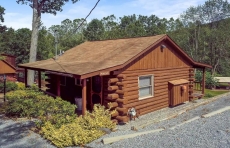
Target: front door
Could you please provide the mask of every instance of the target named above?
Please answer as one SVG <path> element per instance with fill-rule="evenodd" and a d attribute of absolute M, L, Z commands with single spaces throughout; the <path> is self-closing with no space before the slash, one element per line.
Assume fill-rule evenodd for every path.
<path fill-rule="evenodd" d="M 102 104 L 102 77 L 98 75 L 99 76 L 94 76 L 90 78 L 89 79 L 87 83 L 87 108 L 88 110 L 92 110 L 95 103 L 96 104 Z"/>

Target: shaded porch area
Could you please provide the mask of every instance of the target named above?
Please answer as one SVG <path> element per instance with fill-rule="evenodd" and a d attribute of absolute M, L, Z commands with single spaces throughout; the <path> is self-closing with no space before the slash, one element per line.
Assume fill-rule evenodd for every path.
<path fill-rule="evenodd" d="M 193 68 L 189 69 L 189 82 L 190 80 L 189 87 L 189 99 L 190 101 L 194 99 L 199 99 L 203 97 L 204 97 L 205 93 L 205 67 L 195 67 L 195 69 Z M 200 82 L 196 81 L 195 78 L 195 71 L 196 71 L 199 70 L 202 72 L 202 81 Z"/>
<path fill-rule="evenodd" d="M 104 77 L 100 75 L 93 76 L 88 78 L 80 79 L 80 76 L 79 76 L 72 74 L 62 73 L 58 72 L 41 70 L 36 69 L 37 77 L 37 81 L 39 89 L 48 95 L 53 97 L 56 98 L 56 97 L 60 97 L 64 100 L 77 105 L 76 113 L 80 115 L 84 115 L 86 111 L 86 110 L 90 111 L 94 110 L 93 109 L 94 104 L 99 104 L 103 105 L 104 103 L 104 91 L 105 87 L 103 87 L 105 83 L 106 82 L 103 82 L 108 80 Z M 42 73 L 45 73 L 46 89 L 42 88 L 42 81 L 41 77 Z M 25 69 L 25 77 L 24 82 L 26 86 L 28 86 L 27 77 L 27 73 L 29 69 Z"/>
<path fill-rule="evenodd" d="M 37 72 L 37 81 L 39 89 L 45 93 L 46 94 L 55 98 L 57 97 L 61 97 L 64 100 L 68 101 L 73 104 L 76 104 L 75 99 L 76 98 L 79 100 L 77 105 L 78 107 L 77 113 L 80 114 L 84 115 L 87 109 L 86 103 L 87 99 L 87 80 L 85 79 L 80 80 L 82 79 L 77 78 L 77 76 L 70 74 L 54 72 L 42 70 L 35 69 L 31 69 L 34 70 Z M 42 88 L 42 84 L 41 73 L 43 72 L 45 73 L 45 77 L 46 85 L 45 84 L 46 89 L 45 90 L 40 88 Z M 26 87 L 28 87 L 28 83 L 27 78 L 28 70 L 31 70 L 26 68 L 24 70 L 24 82 Z M 80 81 L 78 85 L 76 83 L 78 79 Z"/>

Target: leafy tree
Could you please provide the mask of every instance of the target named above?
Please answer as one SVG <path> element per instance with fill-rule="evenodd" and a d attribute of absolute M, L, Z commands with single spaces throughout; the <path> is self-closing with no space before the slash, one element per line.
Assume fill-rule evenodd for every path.
<path fill-rule="evenodd" d="M 103 24 L 105 31 L 103 35 L 103 38 L 106 39 L 115 39 L 120 37 L 120 32 L 118 24 L 116 20 L 116 17 L 114 15 L 110 15 L 110 16 L 105 17 L 101 20 Z"/>
<path fill-rule="evenodd" d="M 0 50 L 2 53 L 11 54 L 12 49 L 14 49 L 15 35 L 15 30 L 12 28 L 8 28 L 7 31 L 4 32 L 0 34 L 1 35 Z"/>
<path fill-rule="evenodd" d="M 83 42 L 84 42 L 85 38 L 83 34 L 83 31 L 86 26 L 86 23 L 84 23 L 77 31 L 76 29 L 80 24 L 83 20 L 84 19 L 74 19 L 73 21 L 68 19 L 66 19 L 61 22 L 61 25 L 54 25 L 49 28 L 49 32 L 54 36 L 56 30 L 58 41 L 58 50 L 65 51 Z"/>
<path fill-rule="evenodd" d="M 213 66 L 212 73 L 213 74 L 217 72 L 223 75 L 227 76 L 227 73 L 230 73 L 230 70 L 226 69 L 223 65 L 228 65 L 229 57 L 229 43 L 228 43 L 230 35 L 230 31 L 228 26 L 230 25 L 229 17 L 230 11 L 230 5 L 228 1 L 224 0 L 208 0 L 202 5 L 197 6 L 188 8 L 180 17 L 180 21 L 182 24 L 179 28 L 174 31 L 169 33 L 172 38 L 196 61 L 201 62 L 207 63 Z"/>
<path fill-rule="evenodd" d="M 85 30 L 84 31 L 84 36 L 87 38 L 85 39 L 92 41 L 97 40 L 101 40 L 103 39 L 104 29 L 105 31 L 103 24 L 100 20 L 96 19 L 93 19 L 87 26 Z"/>
<path fill-rule="evenodd" d="M 23 4 L 29 4 L 29 5 L 33 10 L 32 30 L 31 42 L 30 49 L 30 57 L 29 62 L 33 62 L 36 61 L 37 52 L 38 36 L 39 29 L 41 20 L 41 14 L 44 13 L 48 13 L 53 14 L 55 15 L 57 11 L 62 11 L 62 7 L 65 3 L 69 1 L 69 0 L 54 0 L 56 1 L 50 0 L 18 0 L 15 2 Z M 34 71 L 29 70 L 28 73 L 28 85 L 32 85 L 34 81 Z M 79 0 L 71 0 L 74 3 L 78 1 Z"/>
<path fill-rule="evenodd" d="M 3 26 L 1 23 L 4 22 L 4 17 L 2 16 L 6 13 L 4 13 L 5 9 L 4 7 L 0 6 L 0 22 L 1 22 L 0 25 L 0 33 L 4 32 L 7 28 L 5 27 L 7 26 Z"/>
<path fill-rule="evenodd" d="M 41 27 L 40 31 L 39 32 L 38 43 L 38 47 L 37 60 L 43 60 L 53 57 L 55 52 L 54 49 L 55 49 L 54 46 L 54 37 L 51 33 L 47 31 L 45 27 Z"/>
<path fill-rule="evenodd" d="M 16 63 L 27 63 L 29 60 L 30 47 L 31 37 L 31 30 L 27 28 L 22 28 L 15 31 L 15 37 L 14 46 L 11 50 L 11 55 L 17 56 L 16 57 Z"/>

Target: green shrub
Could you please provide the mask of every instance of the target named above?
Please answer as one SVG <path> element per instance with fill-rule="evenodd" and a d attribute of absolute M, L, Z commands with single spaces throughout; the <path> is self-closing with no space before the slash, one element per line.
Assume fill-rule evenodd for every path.
<path fill-rule="evenodd" d="M 210 72 L 206 72 L 205 75 L 206 80 L 205 78 L 205 84 L 206 88 L 209 88 L 210 89 L 216 86 L 218 86 L 218 80 L 214 78 L 213 74 L 212 76 Z M 203 75 L 201 71 L 196 71 L 195 78 L 195 79 L 197 82 L 201 82 L 202 80 L 202 76 L 203 78 L 202 74 Z"/>
<path fill-rule="evenodd" d="M 17 84 L 15 82 L 7 81 L 6 82 L 6 92 L 13 91 L 17 89 Z M 4 89 L 4 84 L 2 81 L 0 84 L 0 93 L 3 93 Z"/>
<path fill-rule="evenodd" d="M 37 122 L 37 126 L 40 127 L 44 122 L 49 121 L 57 127 L 59 127 L 63 124 L 72 122 L 76 116 L 75 114 L 75 110 L 76 106 L 68 102 L 61 99 L 62 98 L 57 98 L 55 99 L 49 96 L 43 94 L 43 92 L 40 92 L 34 87 L 23 90 L 19 90 L 12 92 L 10 92 L 6 94 L 6 98 L 8 99 L 8 104 L 6 110 L 6 114 L 10 116 L 34 118 L 40 118 L 39 122 Z"/>
<path fill-rule="evenodd" d="M 206 93 L 205 96 L 206 98 L 210 98 L 215 96 L 210 93 Z"/>
<path fill-rule="evenodd" d="M 81 146 L 94 140 L 100 137 L 105 134 L 102 130 L 99 129 L 103 128 L 107 128 L 111 129 L 115 128 L 116 124 L 111 121 L 109 110 L 105 110 L 105 108 L 104 107 L 99 105 L 95 105 L 92 113 L 87 112 L 85 116 L 81 116 L 77 118 L 71 123 L 62 125 L 60 128 L 56 128 L 54 125 L 49 122 L 47 122 L 42 126 L 40 134 L 42 134 L 44 138 L 48 139 L 49 140 L 55 145 L 58 147 L 77 146 Z"/>
<path fill-rule="evenodd" d="M 9 92 L 6 96 L 8 100 L 6 108 L 6 114 L 12 116 L 35 118 L 38 118 L 37 125 L 38 129 L 40 129 L 40 134 L 45 138 L 49 140 L 58 147 L 75 146 L 83 145 L 92 141 L 102 136 L 105 132 L 100 128 L 106 128 L 111 129 L 115 128 L 116 124 L 111 121 L 111 115 L 108 109 L 105 109 L 105 107 L 98 104 L 94 106 L 92 113 L 86 112 L 85 116 L 76 117 L 75 110 L 76 106 L 71 104 L 68 102 L 63 100 L 59 97 L 55 99 L 40 92 L 35 88 L 31 87 L 23 90 L 18 90 L 13 92 Z"/>
<path fill-rule="evenodd" d="M 25 84 L 21 82 L 17 82 L 16 85 L 17 83 L 17 90 L 25 90 L 26 89 Z"/>
<path fill-rule="evenodd" d="M 195 74 L 195 81 L 198 82 L 202 82 L 203 76 L 202 77 L 202 72 L 198 70 L 197 70 Z"/>
<path fill-rule="evenodd" d="M 209 88 L 210 89 L 216 86 L 218 86 L 218 80 L 214 78 L 213 74 L 212 76 L 210 72 L 206 72 L 205 75 L 206 79 L 205 84 L 206 84 L 206 88 Z"/>

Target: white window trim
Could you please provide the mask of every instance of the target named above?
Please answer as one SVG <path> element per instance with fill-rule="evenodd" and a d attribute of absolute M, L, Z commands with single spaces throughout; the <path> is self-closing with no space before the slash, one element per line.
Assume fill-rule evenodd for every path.
<path fill-rule="evenodd" d="M 138 100 L 142 100 L 147 99 L 153 97 L 154 97 L 154 82 L 153 78 L 154 80 L 154 75 L 140 75 L 142 76 L 138 76 L 138 94 L 139 96 Z M 139 81 L 140 77 L 151 77 L 151 81 L 152 93 L 150 96 L 140 97 L 140 92 Z"/>
<path fill-rule="evenodd" d="M 75 78 L 75 85 L 79 86 L 83 86 L 82 85 L 81 79 Z M 79 80 L 80 84 L 76 82 Z"/>

